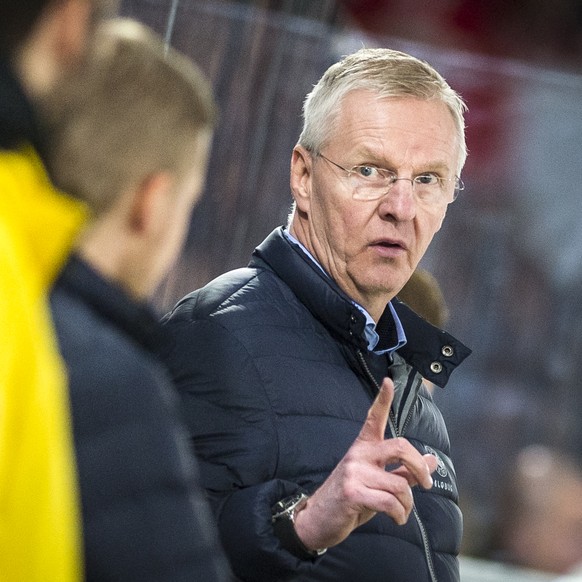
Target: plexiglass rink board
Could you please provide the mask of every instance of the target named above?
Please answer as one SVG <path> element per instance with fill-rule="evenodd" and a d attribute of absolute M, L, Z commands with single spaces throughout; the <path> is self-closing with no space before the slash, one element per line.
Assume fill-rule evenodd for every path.
<path fill-rule="evenodd" d="M 466 518 L 466 550 L 477 552 L 492 519 L 505 473 L 518 449 L 533 442 L 546 442 L 582 456 L 582 389 L 579 369 L 582 358 L 582 153 L 582 78 L 529 65 L 406 41 L 399 38 L 370 38 L 356 30 L 334 28 L 320 20 L 266 11 L 252 4 L 221 1 L 124 0 L 121 13 L 147 23 L 166 38 L 168 43 L 192 57 L 211 78 L 220 106 L 220 120 L 215 137 L 205 193 L 193 215 L 187 244 L 180 260 L 156 299 L 163 312 L 178 299 L 226 270 L 246 265 L 253 248 L 276 226 L 284 223 L 291 205 L 289 167 L 291 152 L 300 132 L 302 100 L 327 67 L 342 55 L 363 46 L 387 46 L 411 53 L 432 63 L 466 99 L 469 158 L 463 174 L 466 188 L 450 208 L 444 225 L 421 264 L 439 279 L 452 316 L 447 329 L 473 348 L 475 354 L 453 375 L 448 387 L 434 393 L 449 425 Z"/>

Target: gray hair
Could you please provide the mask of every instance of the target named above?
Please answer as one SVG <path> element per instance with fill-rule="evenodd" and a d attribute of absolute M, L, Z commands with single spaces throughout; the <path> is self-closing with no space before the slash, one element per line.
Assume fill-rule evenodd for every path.
<path fill-rule="evenodd" d="M 306 97 L 303 107 L 304 124 L 298 143 L 308 150 L 317 153 L 322 149 L 333 133 L 343 98 L 351 91 L 362 89 L 377 93 L 378 98 L 411 96 L 427 100 L 437 100 L 443 102 L 451 113 L 457 129 L 460 147 L 459 174 L 465 162 L 467 155 L 465 136 L 464 112 L 468 109 L 459 94 L 454 91 L 437 71 L 427 63 L 403 52 L 382 48 L 362 49 L 345 57 L 330 67 Z"/>

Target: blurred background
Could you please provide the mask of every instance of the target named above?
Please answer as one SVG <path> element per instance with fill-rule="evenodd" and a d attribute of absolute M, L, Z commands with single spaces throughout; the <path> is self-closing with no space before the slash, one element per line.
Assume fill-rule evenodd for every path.
<path fill-rule="evenodd" d="M 467 188 L 450 208 L 445 224 L 421 265 L 439 280 L 450 314 L 447 329 L 475 350 L 472 356 L 453 376 L 446 389 L 434 393 L 448 423 L 465 512 L 464 580 L 548 580 L 582 562 L 582 376 L 577 373 L 582 361 L 582 83 L 582 1 L 576 0 L 270 0 L 239 2 L 220 0 L 122 0 L 122 13 L 152 26 L 170 44 L 193 58 L 211 78 L 222 110 L 204 196 L 193 215 L 188 241 L 182 257 L 156 298 L 162 313 L 180 297 L 226 270 L 246 265 L 253 248 L 275 227 L 285 222 L 291 203 L 288 174 L 291 151 L 300 132 L 302 99 L 328 66 L 343 55 L 364 46 L 384 46 L 406 51 L 433 64 L 468 103 L 467 138 L 470 153 L 463 177 Z M 507 529 L 521 524 L 522 518 L 512 514 L 512 486 L 525 495 L 527 479 L 538 482 L 539 504 L 521 513 L 544 518 L 529 530 L 541 546 L 545 533 L 560 542 L 559 560 L 545 562 L 529 541 L 529 557 L 506 545 Z M 494 570 L 489 579 L 479 559 L 493 559 L 554 574 Z M 542 504 L 557 499 L 566 511 L 556 530 L 549 525 L 558 510 Z M 565 493 L 557 490 L 565 482 L 573 484 Z"/>

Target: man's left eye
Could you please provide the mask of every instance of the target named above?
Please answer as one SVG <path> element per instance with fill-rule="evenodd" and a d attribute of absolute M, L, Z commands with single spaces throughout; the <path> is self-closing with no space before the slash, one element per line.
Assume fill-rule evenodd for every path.
<path fill-rule="evenodd" d="M 439 183 L 439 178 L 436 174 L 428 173 L 424 173 L 426 174 L 422 174 L 415 177 L 415 181 L 420 184 L 425 185 L 431 185 Z"/>

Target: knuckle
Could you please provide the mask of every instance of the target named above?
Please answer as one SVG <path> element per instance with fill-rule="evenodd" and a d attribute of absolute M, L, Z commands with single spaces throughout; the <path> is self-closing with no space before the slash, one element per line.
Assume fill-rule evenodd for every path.
<path fill-rule="evenodd" d="M 409 451 L 410 444 L 407 440 L 402 437 L 398 437 L 395 439 L 395 443 L 396 453 L 399 457 L 404 455 L 407 451 Z"/>
<path fill-rule="evenodd" d="M 395 476 L 393 483 L 393 489 L 395 493 L 403 495 L 411 494 L 411 490 L 406 478 L 399 476 Z"/>
<path fill-rule="evenodd" d="M 400 504 L 399 504 L 394 496 L 390 495 L 391 496 L 387 496 L 384 502 L 384 506 L 383 509 L 385 513 L 392 514 L 390 515 L 395 514 L 400 506 Z"/>
<path fill-rule="evenodd" d="M 358 496 L 357 488 L 352 481 L 347 481 L 342 484 L 341 493 L 343 499 L 349 503 L 356 501 Z"/>
<path fill-rule="evenodd" d="M 383 509 L 384 513 L 391 517 L 397 524 L 404 524 L 408 517 L 409 512 L 395 497 L 390 497 L 386 499 Z"/>
<path fill-rule="evenodd" d="M 344 457 L 343 464 L 343 471 L 346 478 L 349 479 L 353 478 L 358 472 L 359 463 L 358 458 L 354 455 L 349 453 Z"/>

